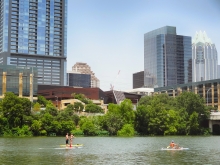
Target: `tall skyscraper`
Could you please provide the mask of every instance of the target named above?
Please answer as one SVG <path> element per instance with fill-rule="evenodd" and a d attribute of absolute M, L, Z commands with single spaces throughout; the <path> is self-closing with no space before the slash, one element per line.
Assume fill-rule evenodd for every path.
<path fill-rule="evenodd" d="M 38 78 L 38 84 L 43 84 L 66 85 L 66 68 L 67 46 L 67 0 L 0 0 L 0 17 L 1 21 L 0 28 L 0 64 L 21 66 L 38 68 Z"/>
<path fill-rule="evenodd" d="M 203 81 L 208 80 L 216 79 L 219 78 L 218 73 L 218 57 L 216 48 L 214 42 L 213 44 L 210 38 L 209 39 L 205 32 L 199 31 L 200 32 L 196 32 L 196 34 L 192 41 L 192 54 L 193 64 L 192 62 L 193 70 L 193 82 Z"/>
<path fill-rule="evenodd" d="M 176 34 L 176 27 L 168 26 L 163 27 L 144 34 L 144 87 L 157 87 L 170 86 L 178 84 L 183 84 L 192 81 L 192 61 L 191 40 L 191 36 L 182 36 Z"/>

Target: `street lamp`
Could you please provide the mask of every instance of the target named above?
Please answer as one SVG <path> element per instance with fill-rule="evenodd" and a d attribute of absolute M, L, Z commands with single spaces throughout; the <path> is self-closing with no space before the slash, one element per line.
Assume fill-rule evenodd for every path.
<path fill-rule="evenodd" d="M 57 109 L 58 107 L 58 98 L 59 97 L 55 96 L 57 99 L 56 98 L 57 105 Z"/>
<path fill-rule="evenodd" d="M 210 87 L 207 91 L 207 107 L 208 105 L 208 93 L 211 88 Z"/>

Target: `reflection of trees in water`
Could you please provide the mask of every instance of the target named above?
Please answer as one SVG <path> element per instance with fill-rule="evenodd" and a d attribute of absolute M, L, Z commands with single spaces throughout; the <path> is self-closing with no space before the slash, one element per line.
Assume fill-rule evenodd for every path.
<path fill-rule="evenodd" d="M 220 125 L 218 124 L 214 124 L 213 127 L 213 135 L 220 135 Z"/>

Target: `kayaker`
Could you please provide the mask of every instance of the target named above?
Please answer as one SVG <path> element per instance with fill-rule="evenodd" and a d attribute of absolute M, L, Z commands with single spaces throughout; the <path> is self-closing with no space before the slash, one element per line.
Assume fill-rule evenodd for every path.
<path fill-rule="evenodd" d="M 175 148 L 176 145 L 173 140 L 172 140 L 170 144 L 170 148 Z"/>

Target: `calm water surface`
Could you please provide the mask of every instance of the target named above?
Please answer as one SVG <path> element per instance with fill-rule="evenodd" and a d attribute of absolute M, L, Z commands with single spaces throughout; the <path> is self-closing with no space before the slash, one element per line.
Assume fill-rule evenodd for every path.
<path fill-rule="evenodd" d="M 218 165 L 220 164 L 220 136 L 197 137 L 185 136 L 180 137 L 176 136 L 174 137 L 136 137 L 130 138 L 108 137 L 78 137 L 74 139 L 74 143 L 84 144 L 83 148 L 68 149 L 62 148 L 58 145 L 65 143 L 65 137 L 44 137 L 22 138 L 0 138 L 0 165 L 12 165 L 14 164 L 19 165 L 47 165 L 51 164 L 56 165 L 95 165 L 99 164 L 110 165 L 137 165 L 178 164 L 195 164 Z M 162 151 L 161 148 L 168 146 L 171 140 L 173 140 L 181 146 L 189 149 L 190 150 L 174 151 Z"/>

